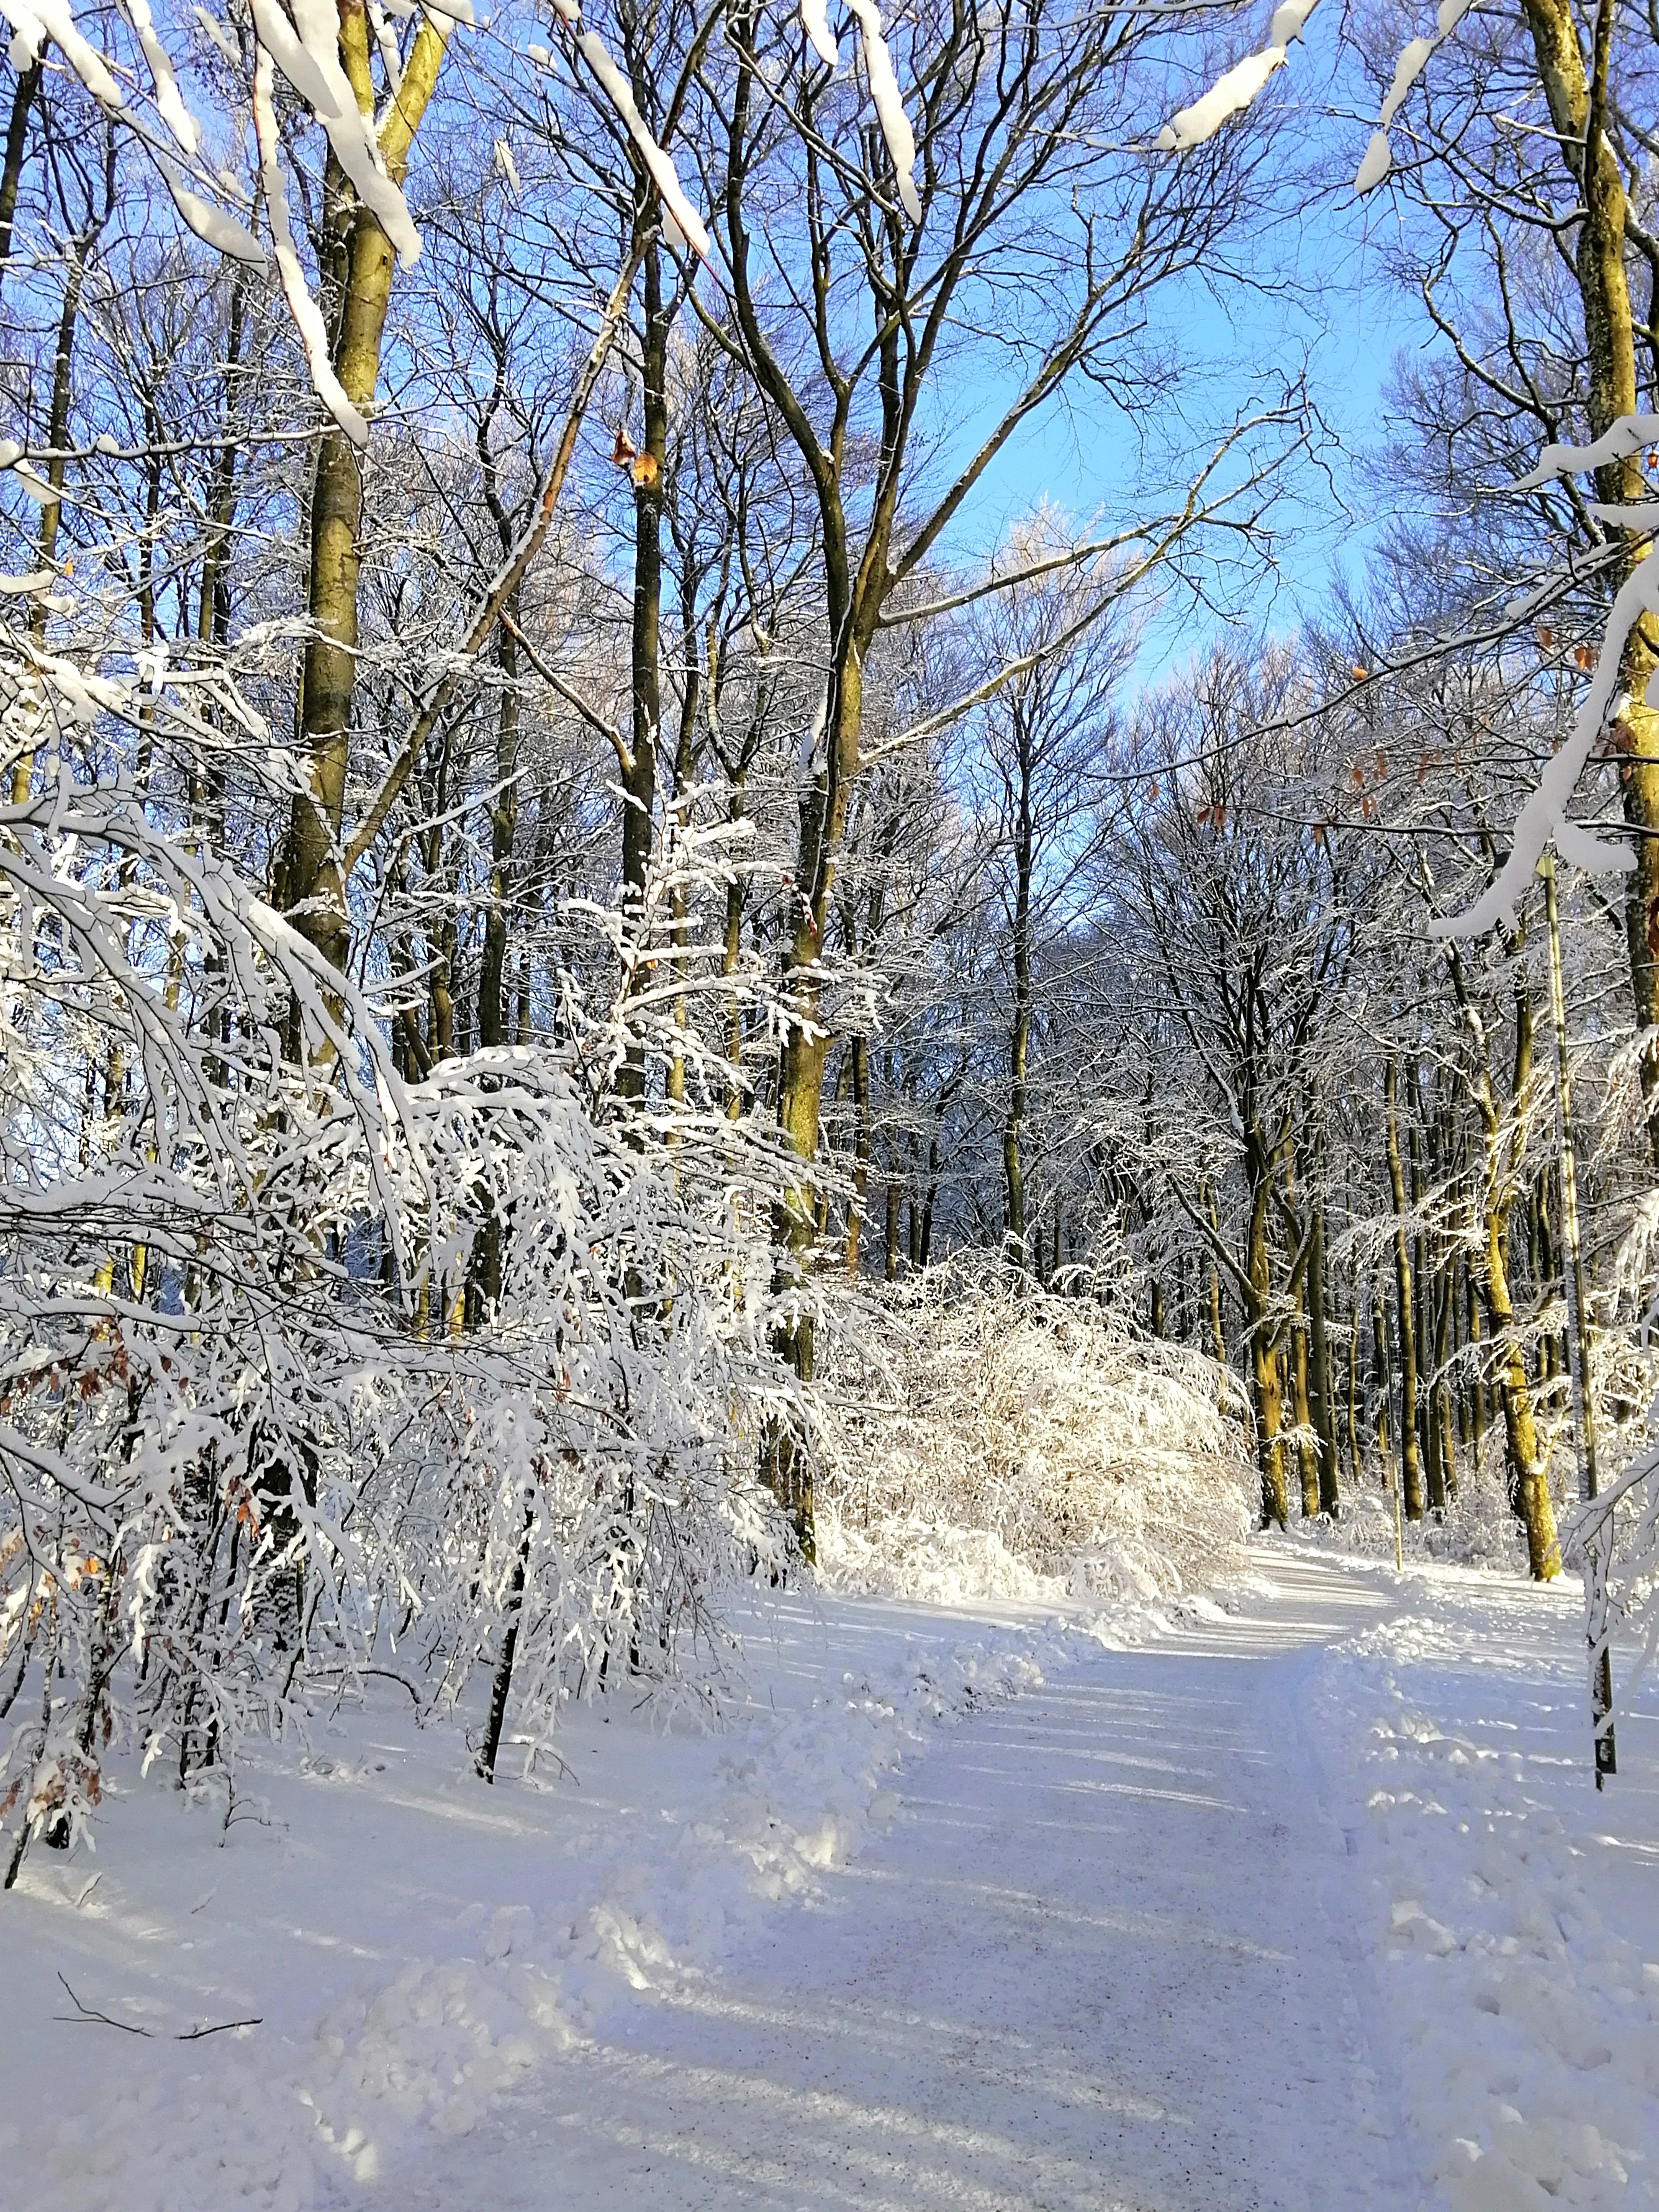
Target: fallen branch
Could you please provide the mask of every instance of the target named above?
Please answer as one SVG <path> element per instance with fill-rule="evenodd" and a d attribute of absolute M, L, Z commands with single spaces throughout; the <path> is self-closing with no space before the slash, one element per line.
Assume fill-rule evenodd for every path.
<path fill-rule="evenodd" d="M 151 2037 L 154 2032 L 147 2027 L 124 2021 L 84 2005 L 60 1971 L 57 1976 L 77 2009 L 75 2015 L 54 2015 L 55 2019 L 74 2024 L 77 2017 L 82 2021 L 108 2025 L 125 2032 L 144 2037 Z"/>
<path fill-rule="evenodd" d="M 83 2003 L 60 1971 L 57 1976 L 76 2009 L 71 2015 L 54 2015 L 55 2019 L 66 2024 L 89 2023 L 108 2025 L 120 2031 L 154 2039 L 156 2032 L 147 2027 L 127 2022 Z M 262 2016 L 253 2016 L 204 2026 L 169 2036 L 167 2039 L 186 2041 L 200 2039 L 226 2031 L 262 2024 Z"/>

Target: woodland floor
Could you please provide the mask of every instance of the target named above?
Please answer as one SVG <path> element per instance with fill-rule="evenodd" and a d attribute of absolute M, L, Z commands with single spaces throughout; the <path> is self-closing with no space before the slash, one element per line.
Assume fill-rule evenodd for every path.
<path fill-rule="evenodd" d="M 35 1855 L 0 1928 L 8 1987 L 0 2035 L 0 2202 L 48 2191 L 76 2212 L 196 2212 L 310 2203 L 416 2212 L 508 2212 L 545 2207 L 1012 2212 L 1327 2212 L 1659 2205 L 1659 1717 L 1626 1720 L 1618 1783 L 1598 1797 L 1584 1763 L 1575 1595 L 1441 1568 L 1394 1574 L 1281 1544 L 1227 1604 L 1060 1626 L 1000 1605 L 952 1613 L 888 1602 L 785 1601 L 750 1624 L 750 1711 L 722 1735 L 653 1736 L 623 1712 L 581 1716 L 564 1744 L 573 1776 L 486 1797 L 466 1778 L 453 1733 L 416 1735 L 395 1711 L 341 1713 L 329 1754 L 270 1763 L 246 1824 L 136 1782 L 115 1797 L 97 1862 Z M 150 2040 L 65 2022 L 60 1971 L 83 2000 L 156 2030 Z M 194 2045 L 161 2037 L 246 2009 L 261 2027 Z"/>

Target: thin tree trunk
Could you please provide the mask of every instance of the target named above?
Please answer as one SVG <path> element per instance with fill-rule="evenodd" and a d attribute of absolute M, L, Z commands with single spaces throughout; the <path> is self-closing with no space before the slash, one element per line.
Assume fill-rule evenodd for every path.
<path fill-rule="evenodd" d="M 629 744 L 623 774 L 622 898 L 625 922 L 636 942 L 646 926 L 645 899 L 653 847 L 661 711 L 660 639 L 662 583 L 661 527 L 667 429 L 666 365 L 670 315 L 663 297 L 661 248 L 653 235 L 642 253 L 643 310 L 641 361 L 643 418 L 641 449 L 635 468 L 635 556 L 630 644 L 632 718 Z M 618 1094 L 637 1099 L 645 1092 L 644 1048 L 635 1041 L 617 1075 Z"/>
<path fill-rule="evenodd" d="M 1537 1460 L 1537 1438 L 1524 1361 L 1516 1332 L 1504 1251 L 1512 1187 L 1511 1136 L 1507 1135 L 1492 1083 L 1486 1025 L 1468 987 L 1460 952 L 1448 949 L 1447 963 L 1470 1039 L 1466 1081 L 1480 1121 L 1482 1143 L 1481 1283 L 1495 1352 L 1492 1371 L 1504 1425 L 1506 1466 L 1512 1504 L 1526 1527 L 1530 1570 L 1535 1579 L 1550 1579 L 1560 1571 L 1559 1552 L 1547 1483 Z M 1532 1029 L 1530 1002 L 1522 981 L 1516 995 L 1513 1097 L 1518 1103 L 1524 1096 L 1531 1066 Z"/>
<path fill-rule="evenodd" d="M 1398 1131 L 1398 1060 L 1389 1058 L 1385 1074 L 1386 1145 L 1390 1188 L 1395 1219 L 1395 1258 L 1397 1333 L 1401 1374 L 1401 1450 L 1402 1470 L 1402 1503 L 1407 1517 L 1415 1522 L 1423 1518 L 1423 1489 L 1418 1435 L 1418 1381 L 1412 1275 L 1406 1225 L 1407 1199 Z"/>
<path fill-rule="evenodd" d="M 1435 1287 L 1436 1321 L 1435 1376 L 1431 1385 L 1431 1417 L 1434 1421 L 1437 1443 L 1436 1488 L 1431 1490 L 1431 1508 L 1443 1513 L 1455 1497 L 1457 1486 L 1456 1465 L 1450 1398 L 1445 1371 L 1449 1358 L 1453 1291 L 1450 1260 L 1443 1259 L 1437 1273 Z"/>
<path fill-rule="evenodd" d="M 1480 1310 L 1476 1271 L 1467 1254 L 1464 1261 L 1468 1340 L 1474 1356 L 1469 1389 L 1471 1445 L 1474 1474 L 1478 1480 L 1484 1455 L 1486 1429 L 1486 1380 L 1484 1366 L 1477 1352 L 1481 1340 Z"/>
<path fill-rule="evenodd" d="M 1298 1434 L 1297 1449 L 1300 1481 L 1302 1513 L 1304 1518 L 1316 1517 L 1320 1508 L 1320 1480 L 1319 1455 L 1310 1397 L 1306 1270 L 1294 1288 L 1295 1318 L 1291 1329 L 1290 1358 L 1293 1413 Z"/>
<path fill-rule="evenodd" d="M 1282 1398 L 1277 1346 L 1270 1334 L 1271 1276 L 1266 1221 L 1267 1187 L 1265 1175 L 1260 1179 L 1249 1224 L 1246 1255 L 1247 1315 L 1262 1497 L 1263 1523 L 1288 1527 L 1288 1495 L 1282 1423 Z"/>
<path fill-rule="evenodd" d="M 1218 1364 L 1226 1366 L 1227 1351 L 1223 1321 L 1222 1292 L 1219 1269 L 1212 1255 L 1209 1270 L 1209 1316 L 1213 1357 Z M 1212 1191 L 1206 1187 L 1203 1194 L 1212 1235 L 1218 1243 L 1220 1234 L 1218 1217 Z"/>
<path fill-rule="evenodd" d="M 1384 1486 L 1391 1484 L 1391 1412 L 1393 1383 L 1385 1319 L 1383 1287 L 1380 1277 L 1372 1283 L 1370 1306 L 1373 1346 L 1373 1376 L 1376 1395 L 1375 1437 Z"/>
<path fill-rule="evenodd" d="M 1552 1504 L 1543 1471 L 1538 1462 L 1538 1438 L 1503 1254 L 1503 1212 L 1491 1206 L 1485 1215 L 1485 1297 L 1497 1354 L 1496 1376 L 1516 1509 L 1527 1530 L 1530 1570 L 1535 1580 L 1549 1579 L 1559 1572 L 1560 1563 Z"/>
<path fill-rule="evenodd" d="M 513 857 L 516 842 L 518 811 L 518 762 L 520 709 L 517 641 L 510 624 L 502 626 L 499 647 L 504 688 L 498 708 L 495 772 L 495 789 L 489 810 L 491 863 L 477 993 L 477 1025 L 480 1047 L 488 1049 L 502 1046 L 507 1042 L 507 1002 L 506 979 Z"/>
<path fill-rule="evenodd" d="M 535 1517 L 533 1504 L 526 1506 L 524 1525 L 510 1579 L 503 1616 L 501 1643 L 492 1680 L 491 1695 L 484 1738 L 474 1764 L 481 1779 L 493 1784 L 514 1668 Z"/>
<path fill-rule="evenodd" d="M 1021 1141 L 1027 1104 L 1027 1071 L 1032 989 L 1031 898 L 1035 837 L 1031 801 L 1031 738 L 1017 697 L 1014 710 L 1020 769 L 1015 832 L 1016 895 L 1012 931 L 1013 994 L 1009 1046 L 1009 1091 L 1003 1138 L 1005 1179 L 1005 1257 L 1022 1266 L 1025 1257 L 1025 1197 Z M 1162 1334 L 1161 1327 L 1154 1321 L 1154 1334 Z"/>
<path fill-rule="evenodd" d="M 44 474 L 54 494 L 62 494 L 66 481 L 69 420 L 73 392 L 72 369 L 87 270 L 91 252 L 114 206 L 116 173 L 115 143 L 112 125 L 105 124 L 105 195 L 102 210 L 94 210 L 71 245 L 58 327 L 47 427 L 51 454 Z M 63 508 L 59 497 L 43 502 L 37 529 L 36 554 L 38 566 L 53 567 Z M 27 801 L 32 770 L 32 754 L 25 750 L 13 766 L 10 803 L 19 806 Z M 38 596 L 30 601 L 29 626 L 37 645 L 45 643 L 46 609 Z"/>
<path fill-rule="evenodd" d="M 43 64 L 38 59 L 27 64 L 18 74 L 4 144 L 3 166 L 0 167 L 0 285 L 8 271 L 12 256 L 16 209 L 27 146 L 27 128 L 31 112 L 42 82 Z"/>
<path fill-rule="evenodd" d="M 860 1032 L 851 1038 L 851 1085 L 854 1124 L 854 1198 L 848 1210 L 844 1263 L 849 1278 L 856 1279 L 859 1271 L 860 1232 L 868 1193 L 871 1157 L 869 1048 L 867 1037 Z"/>
<path fill-rule="evenodd" d="M 1315 1202 L 1307 1272 L 1310 1322 L 1310 1383 L 1315 1425 L 1319 1443 L 1318 1510 L 1334 1519 L 1340 1513 L 1334 1413 L 1334 1395 L 1328 1332 L 1325 1222 L 1322 1201 Z"/>

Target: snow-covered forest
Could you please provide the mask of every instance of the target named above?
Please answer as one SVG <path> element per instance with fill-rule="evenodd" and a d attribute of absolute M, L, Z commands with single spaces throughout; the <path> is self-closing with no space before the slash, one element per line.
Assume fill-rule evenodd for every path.
<path fill-rule="evenodd" d="M 1078 1666 L 1109 1735 L 1146 1668 L 1267 1666 L 1328 1780 L 1294 1784 L 1383 1898 L 1378 1975 L 1366 2092 L 1320 2076 L 1366 2139 L 1419 2130 L 1373 2172 L 1339 2128 L 1297 2180 L 1266 2138 L 1233 2152 L 1262 2202 L 1366 2204 L 1659 2202 L 1658 1929 L 1512 1823 L 1659 1850 L 1644 1668 L 1659 1618 L 1659 17 L 1634 0 L 1443 0 L 1438 10 L 1082 4 L 410 0 L 0 0 L 0 1951 L 30 1961 L 4 2023 L 0 2197 L 131 2207 L 331 2203 L 395 2179 L 402 2203 L 513 2202 L 430 2151 L 605 2033 L 617 1996 L 700 1989 L 769 1909 L 812 1902 L 902 1811 L 888 1775 L 943 1721 L 1027 1695 Z M 394 1801 L 609 1875 L 589 1899 L 385 1826 L 377 1874 L 453 1886 L 460 1936 L 356 1919 L 353 1820 L 313 1784 L 344 1773 L 385 1822 Z M 403 1997 L 306 2002 L 248 1917 L 280 1836 L 317 1874 L 283 1904 Z M 1466 1875 L 1446 1831 L 1358 1809 L 1375 1744 L 1462 1746 L 1431 1784 L 1495 1844 Z M 44 2023 L 52 2006 L 220 2071 L 153 2074 L 120 2033 L 106 2094 L 70 2090 Z M 182 1945 L 210 1884 L 222 1966 L 165 1990 L 113 1931 L 82 1987 L 89 1915 Z M 1227 2160 L 1166 2172 L 1124 2152 L 1112 2203 L 1217 2203 Z M 1028 2198 L 988 2167 L 954 2203 L 1100 2203 L 1064 2159 Z M 1457 1881 L 1520 1902 L 1522 1936 L 1455 1934 Z M 1201 1890 L 1211 1845 L 1137 1830 L 1121 1847 Z M 1461 2105 L 1472 2019 L 1522 2021 Z M 1206 2029 L 1218 2063 L 1267 2002 L 1239 1984 Z M 1558 2085 L 1621 2063 L 1620 2033 L 1650 2049 L 1608 2104 Z M 804 2202 L 732 2169 L 691 2204 Z M 1543 1943 L 1518 2011 L 1484 1965 Z M 622 2130 L 681 2128 L 611 2085 Z M 1334 1925 L 1373 1912 L 1311 1876 Z M 328 2050 L 327 2085 L 269 2044 Z M 882 2202 L 935 2203 L 911 2166 Z"/>

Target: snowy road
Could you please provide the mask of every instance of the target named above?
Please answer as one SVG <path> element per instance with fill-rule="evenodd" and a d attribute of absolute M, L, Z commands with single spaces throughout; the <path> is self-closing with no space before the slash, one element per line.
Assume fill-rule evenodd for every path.
<path fill-rule="evenodd" d="M 1406 2212 L 1413 2204 L 1393 2067 L 1371 2045 L 1376 2001 L 1358 1937 L 1349 1840 L 1324 1813 L 1297 1707 L 1316 1647 L 1381 1620 L 1390 1604 L 1380 1589 L 1320 1564 L 1273 1564 L 1283 1595 L 1235 1621 L 1133 1652 L 1100 1652 L 1036 1692 L 977 1716 L 940 1742 L 906 1788 L 902 1817 L 854 1863 L 826 1876 L 821 1906 L 771 1916 L 718 1973 L 613 2008 L 595 2039 L 500 2106 L 472 2135 L 394 2166 L 371 2196 L 407 2212 L 519 2212 L 519 2208 L 842 2208 L 1107 2212 L 1107 2208 Z"/>

